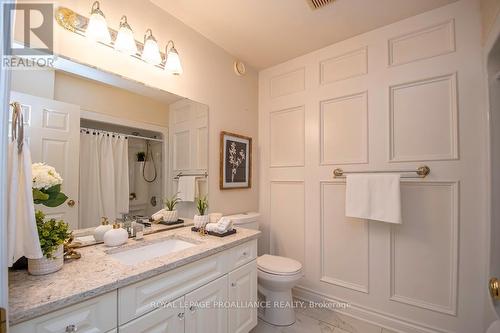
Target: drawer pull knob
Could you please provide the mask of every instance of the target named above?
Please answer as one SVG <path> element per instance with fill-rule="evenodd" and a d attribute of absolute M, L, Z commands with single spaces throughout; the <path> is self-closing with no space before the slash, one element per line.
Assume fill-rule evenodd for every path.
<path fill-rule="evenodd" d="M 182 312 L 178 314 L 178 316 L 179 320 L 183 320 L 184 318 L 184 313 Z"/>
<path fill-rule="evenodd" d="M 65 332 L 68 333 L 72 333 L 77 332 L 77 326 L 75 325 L 68 325 L 66 328 Z"/>
<path fill-rule="evenodd" d="M 243 252 L 243 254 L 242 252 L 243 256 L 247 256 L 247 252 Z"/>
<path fill-rule="evenodd" d="M 231 287 L 236 287 L 236 283 L 232 282 L 231 285 Z"/>
<path fill-rule="evenodd" d="M 192 307 L 191 305 L 189 309 L 191 312 L 195 312 L 196 310 L 196 306 L 192 305 Z"/>

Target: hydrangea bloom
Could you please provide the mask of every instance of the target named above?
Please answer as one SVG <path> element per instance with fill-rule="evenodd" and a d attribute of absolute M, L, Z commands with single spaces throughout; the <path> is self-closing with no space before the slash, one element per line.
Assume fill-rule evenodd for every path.
<path fill-rule="evenodd" d="M 53 186 L 62 184 L 63 180 L 60 175 L 56 172 L 55 168 L 54 168 L 43 163 L 33 163 L 32 166 L 32 176 L 33 182 L 32 187 L 38 189 L 48 189 Z"/>

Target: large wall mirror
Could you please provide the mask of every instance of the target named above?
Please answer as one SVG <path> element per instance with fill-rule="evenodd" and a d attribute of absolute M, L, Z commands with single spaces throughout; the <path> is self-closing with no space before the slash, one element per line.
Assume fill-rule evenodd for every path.
<path fill-rule="evenodd" d="M 164 207 L 164 199 L 176 196 L 182 197 L 177 208 L 180 218 L 192 218 L 195 213 L 195 198 L 208 196 L 208 151 L 209 113 L 208 106 L 107 72 L 59 58 L 56 62 L 54 70 L 22 71 L 13 72 L 11 86 L 11 100 L 19 102 L 23 111 L 26 132 L 33 163 L 44 163 L 55 168 L 63 179 L 62 191 L 69 197 L 65 204 L 54 208 L 39 205 L 35 207 L 44 211 L 48 217 L 65 220 L 73 230 L 93 228 L 99 225 L 103 216 L 111 222 L 130 216 L 150 217 Z"/>

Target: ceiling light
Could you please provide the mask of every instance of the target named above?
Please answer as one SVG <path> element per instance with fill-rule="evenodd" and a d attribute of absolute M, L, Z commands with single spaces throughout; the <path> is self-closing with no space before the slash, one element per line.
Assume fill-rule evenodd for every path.
<path fill-rule="evenodd" d="M 100 9 L 99 2 L 95 1 L 92 6 L 90 18 L 88 22 L 88 26 L 86 30 L 86 36 L 95 41 L 105 43 L 107 44 L 111 42 L 111 37 L 106 21 L 105 17 L 103 13 Z"/>
<path fill-rule="evenodd" d="M 142 55 L 142 58 L 144 61 L 153 65 L 157 65 L 161 64 L 162 60 L 158 44 L 152 33 L 151 29 L 148 29 L 144 36 L 144 47 Z"/>
<path fill-rule="evenodd" d="M 167 44 L 166 49 L 166 53 L 165 70 L 169 73 L 175 75 L 179 75 L 183 73 L 183 71 L 179 55 L 176 49 L 175 48 L 174 43 L 171 39 Z M 168 48 L 169 44 L 173 44 L 169 50 Z"/>
<path fill-rule="evenodd" d="M 128 55 L 135 55 L 137 52 L 137 48 L 132 29 L 131 28 L 127 21 L 127 16 L 123 15 L 120 21 L 120 25 L 116 39 L 115 44 L 115 49 Z"/>

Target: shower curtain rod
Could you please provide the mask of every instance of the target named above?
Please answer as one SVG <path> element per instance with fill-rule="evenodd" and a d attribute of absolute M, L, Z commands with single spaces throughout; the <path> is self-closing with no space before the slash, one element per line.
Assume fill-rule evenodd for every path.
<path fill-rule="evenodd" d="M 98 129 L 89 128 L 85 127 L 80 127 L 81 130 L 90 131 L 94 131 L 106 133 L 116 135 L 121 135 L 130 138 L 144 139 L 146 140 L 158 142 L 163 142 L 163 139 L 152 138 L 143 136 L 139 136 L 130 134 L 121 133 L 117 132 L 109 131 Z"/>

